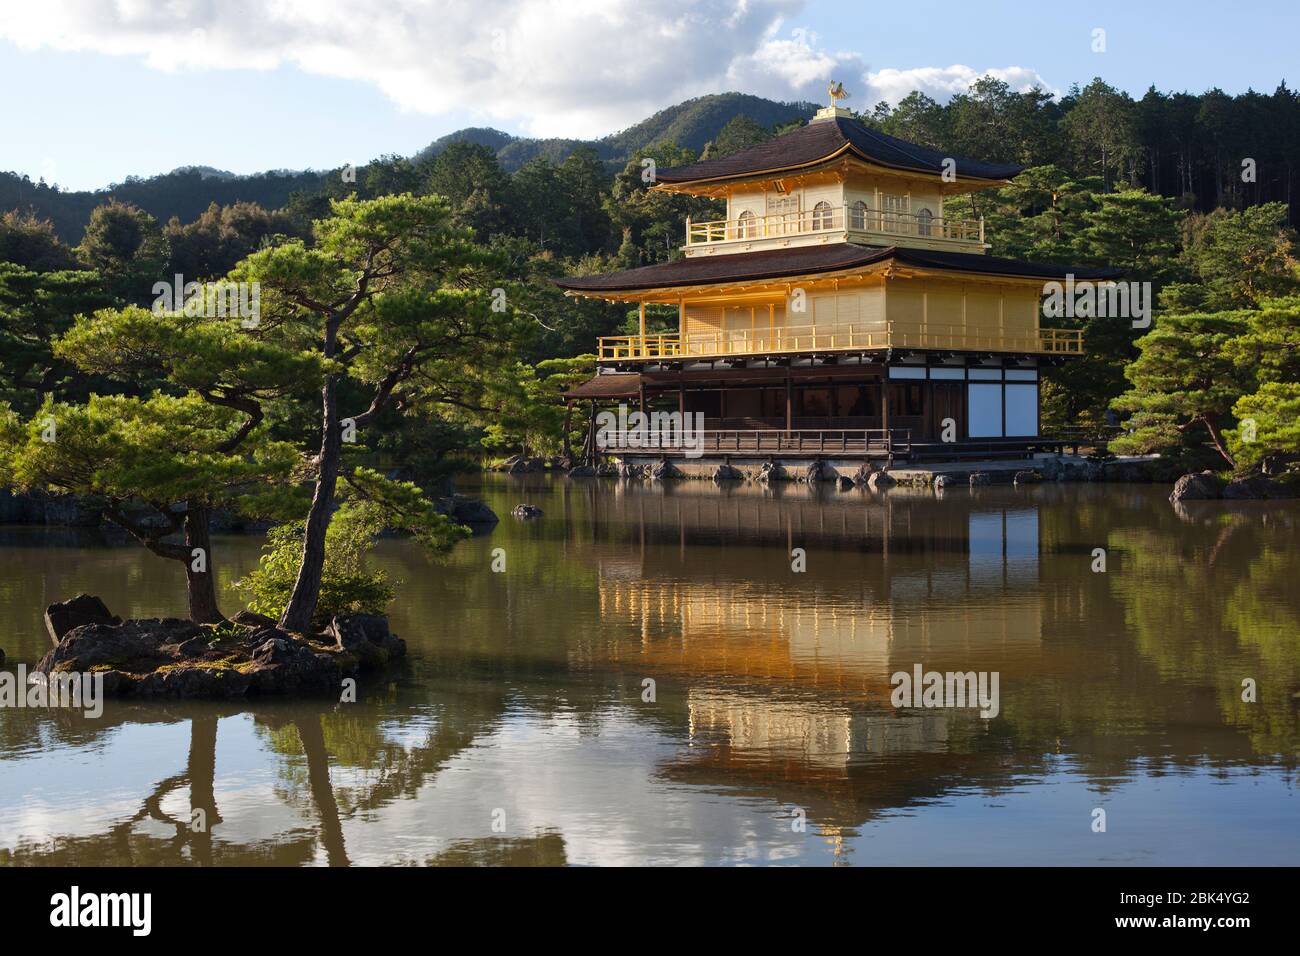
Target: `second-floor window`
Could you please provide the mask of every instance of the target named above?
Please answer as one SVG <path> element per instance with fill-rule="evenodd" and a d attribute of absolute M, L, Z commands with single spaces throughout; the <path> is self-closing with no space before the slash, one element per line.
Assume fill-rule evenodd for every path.
<path fill-rule="evenodd" d="M 932 227 L 933 213 L 927 208 L 921 208 L 916 214 L 917 232 L 918 236 L 930 236 Z"/>
<path fill-rule="evenodd" d="M 750 210 L 746 210 L 740 213 L 737 222 L 736 234 L 738 239 L 748 239 L 757 238 L 758 232 L 755 214 Z"/>
<path fill-rule="evenodd" d="M 882 229 L 889 231 L 899 231 L 908 211 L 908 196 L 882 193 L 880 197 L 882 217 Z"/>
<path fill-rule="evenodd" d="M 851 205 L 849 216 L 851 229 L 860 230 L 865 230 L 867 221 L 867 206 L 864 201 L 858 200 Z"/>
<path fill-rule="evenodd" d="M 812 213 L 812 224 L 811 228 L 814 230 L 827 230 L 832 228 L 832 208 L 829 202 L 823 200 L 815 204 Z"/>

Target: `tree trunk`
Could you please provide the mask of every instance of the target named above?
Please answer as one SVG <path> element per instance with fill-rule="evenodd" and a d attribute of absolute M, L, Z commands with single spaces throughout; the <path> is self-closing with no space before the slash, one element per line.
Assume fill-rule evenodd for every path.
<path fill-rule="evenodd" d="M 320 593 L 326 549 L 325 540 L 332 513 L 341 455 L 341 430 L 337 415 L 336 377 L 326 376 L 322 391 L 322 436 L 318 475 L 305 529 L 302 559 L 290 600 L 280 620 L 280 626 L 289 631 L 304 633 L 309 631 Z"/>
<path fill-rule="evenodd" d="M 1216 449 L 1230 466 L 1235 467 L 1236 463 L 1233 457 L 1227 449 L 1217 423 L 1217 416 L 1208 414 L 1201 417 L 1211 438 L 1213 444 Z"/>
<path fill-rule="evenodd" d="M 189 502 L 184 524 L 185 530 L 187 591 L 190 619 L 196 624 L 217 623 L 226 620 L 218 608 L 210 534 L 210 513 L 208 508 Z M 202 553 L 201 559 L 193 553 L 199 548 Z"/>

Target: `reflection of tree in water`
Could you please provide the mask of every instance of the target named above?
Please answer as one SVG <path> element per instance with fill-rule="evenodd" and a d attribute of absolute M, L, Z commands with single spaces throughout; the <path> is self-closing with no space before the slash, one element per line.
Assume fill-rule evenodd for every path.
<path fill-rule="evenodd" d="M 50 836 L 39 844 L 20 846 L 12 852 L 0 851 L 0 864 L 74 866 L 110 865 L 129 866 L 219 865 L 234 866 L 275 865 L 302 865 L 312 861 L 315 839 L 308 832 L 275 842 L 243 845 L 217 839 L 213 829 L 222 822 L 215 798 L 215 766 L 218 714 L 214 712 L 190 719 L 190 743 L 185 771 L 157 782 L 132 815 L 113 824 L 105 832 L 86 836 Z M 163 805 L 169 796 L 187 788 L 190 794 L 188 810 L 181 816 L 166 811 Z M 203 811 L 205 826 L 191 827 L 195 811 Z M 172 829 L 171 836 L 158 836 L 151 829 Z M 170 722 L 176 718 L 170 715 L 153 719 Z"/>
<path fill-rule="evenodd" d="M 1207 529 L 1198 546 L 1173 550 L 1149 531 L 1125 532 L 1125 544 L 1138 556 L 1129 574 L 1112 582 L 1142 655 L 1153 663 L 1160 672 L 1192 685 L 1212 689 L 1212 699 L 1226 724 L 1245 733 L 1253 756 L 1276 759 L 1293 769 L 1300 746 L 1300 618 L 1296 614 L 1295 514 L 1288 509 L 1225 511 L 1206 509 L 1189 514 Z M 1256 680 L 1256 702 L 1242 701 L 1243 678 Z"/>
<path fill-rule="evenodd" d="M 506 704 L 498 694 L 465 697 L 465 708 L 452 719 L 432 721 L 426 734 L 413 745 L 386 738 L 384 716 L 397 722 L 403 715 L 357 704 L 322 712 L 301 705 L 254 712 L 255 728 L 272 752 L 291 759 L 279 761 L 280 798 L 303 814 L 309 827 L 245 845 L 220 829 L 223 821 L 216 797 L 216 754 L 219 717 L 239 714 L 238 709 L 210 707 L 190 718 L 190 740 L 185 770 L 155 783 L 133 814 L 112 824 L 102 833 L 86 836 L 53 836 L 11 851 L 0 850 L 0 865 L 156 865 L 291 866 L 312 864 L 320 847 L 330 866 L 350 865 L 343 828 L 344 820 L 369 814 L 398 799 L 411 799 L 454 756 L 494 727 Z M 42 715 L 42 724 L 60 728 L 61 735 L 85 744 L 125 723 L 176 721 L 176 714 L 140 708 L 119 708 L 100 721 L 79 721 L 66 714 Z M 527 841 L 494 849 L 489 842 L 473 852 L 526 855 L 530 852 L 547 861 L 556 857 L 553 845 L 544 841 L 529 851 Z M 185 812 L 168 811 L 169 797 L 188 790 L 189 804 Z M 331 765 L 349 771 L 345 785 L 331 780 Z M 202 810 L 205 827 L 191 827 L 195 810 Z M 28 726 L 21 744 L 30 748 L 32 727 Z M 158 836 L 158 829 L 171 829 L 170 836 Z"/>
<path fill-rule="evenodd" d="M 425 866 L 564 866 L 568 863 L 565 843 L 561 834 L 548 831 L 524 838 L 508 838 L 504 837 L 480 838 L 456 841 L 435 856 L 425 860 Z"/>
<path fill-rule="evenodd" d="M 424 721 L 399 712 L 386 712 L 362 705 L 344 705 L 306 720 L 259 715 L 257 729 L 270 750 L 285 758 L 277 766 L 278 794 L 285 803 L 333 827 L 341 820 L 363 817 L 397 800 L 417 798 L 419 791 L 453 758 L 495 727 L 505 708 L 505 700 L 496 692 L 458 697 L 456 712 Z M 414 727 L 424 727 L 419 742 L 413 745 L 388 736 L 388 728 L 409 731 Z M 345 859 L 340 835 L 336 852 L 330 856 Z M 328 774 L 331 765 L 340 771 L 332 781 Z"/>

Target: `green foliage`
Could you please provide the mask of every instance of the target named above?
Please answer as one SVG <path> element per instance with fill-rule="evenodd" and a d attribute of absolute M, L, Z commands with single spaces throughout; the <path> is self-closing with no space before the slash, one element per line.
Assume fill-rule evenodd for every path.
<path fill-rule="evenodd" d="M 1071 90 L 1068 110 L 1061 122 L 1067 148 L 1076 169 L 1100 177 L 1106 189 L 1119 180 L 1135 185 L 1142 157 L 1136 105 L 1128 95 L 1095 78 L 1086 88 Z"/>
<path fill-rule="evenodd" d="M 1238 427 L 1226 430 L 1226 436 L 1237 465 L 1242 469 L 1261 465 L 1270 458 L 1280 456 L 1293 460 L 1300 459 L 1300 382 L 1270 382 L 1262 385 L 1255 393 L 1241 397 L 1231 409 L 1240 423 Z M 1252 429 L 1243 431 L 1243 425 L 1249 425 Z"/>
<path fill-rule="evenodd" d="M 194 221 L 183 225 L 176 216 L 169 220 L 164 230 L 170 253 L 166 271 L 167 276 L 183 275 L 185 282 L 216 279 L 226 274 L 243 258 L 260 247 L 276 235 L 298 235 L 299 226 L 290 215 L 281 211 L 269 212 L 255 203 L 239 202 L 223 207 L 214 202 Z"/>
<path fill-rule="evenodd" d="M 486 430 L 483 446 L 495 449 L 520 447 L 528 452 L 555 453 L 572 450 L 568 447 L 582 431 L 582 423 L 570 421 L 570 433 L 565 435 L 564 427 L 566 411 L 561 393 L 595 374 L 596 356 L 589 354 L 571 358 L 547 360 L 532 366 L 516 363 L 513 376 L 501 378 L 493 395 L 497 411 Z"/>
<path fill-rule="evenodd" d="M 76 261 L 72 251 L 57 237 L 52 221 L 41 219 L 30 213 L 22 214 L 15 210 L 0 216 L 0 263 L 11 263 L 36 272 L 47 272 L 75 268 Z"/>
<path fill-rule="evenodd" d="M 381 507 L 365 502 L 352 502 L 342 505 L 334 515 L 326 535 L 327 547 L 320 593 L 312 623 L 324 626 L 334 615 L 362 613 L 383 614 L 394 595 L 394 587 L 385 572 L 370 567 L 368 557 L 378 536 L 384 529 L 384 519 Z M 258 567 L 234 583 L 235 588 L 246 593 L 249 609 L 277 619 L 288 604 L 298 573 L 303 547 L 303 524 L 280 524 L 270 530 Z"/>
<path fill-rule="evenodd" d="M 762 143 L 772 138 L 773 134 L 771 130 L 765 128 L 744 114 L 738 114 L 728 121 L 718 133 L 716 137 L 704 150 L 702 158 L 716 158 L 732 154 Z"/>
<path fill-rule="evenodd" d="M 7 401 L 24 414 L 31 414 L 39 404 L 43 394 L 55 394 L 62 398 L 85 398 L 88 388 L 102 386 L 102 381 L 77 372 L 73 365 L 55 357 L 50 343 L 70 328 L 76 316 L 110 305 L 112 298 L 98 273 L 86 270 L 38 272 L 19 265 L 0 262 L 0 401 Z"/>
<path fill-rule="evenodd" d="M 1296 260 L 1296 232 L 1287 225 L 1287 206 L 1282 203 L 1270 203 L 1237 211 L 1222 209 L 1189 218 L 1185 225 L 1180 260 L 1184 269 L 1196 282 L 1176 284 L 1167 289 L 1161 299 L 1161 307 L 1175 311 L 1219 311 L 1237 308 L 1255 308 L 1266 298 L 1300 292 L 1300 274 Z"/>
<path fill-rule="evenodd" d="M 8 483 L 19 489 L 36 489 L 104 496 L 114 508 L 150 508 L 163 515 L 184 501 L 213 508 L 235 506 L 248 517 L 280 517 L 301 507 L 301 501 L 285 485 L 300 460 L 295 448 L 253 432 L 237 455 L 224 448 L 239 431 L 242 417 L 233 410 L 212 405 L 193 395 L 175 396 L 156 394 L 150 397 L 94 396 L 80 406 L 48 400 L 20 429 L 13 428 L 13 417 L 0 435 L 0 451 L 9 463 Z"/>
<path fill-rule="evenodd" d="M 1140 355 L 1124 372 L 1133 387 L 1113 403 L 1115 408 L 1130 415 L 1127 424 L 1129 433 L 1111 442 L 1111 449 L 1122 454 L 1141 454 L 1176 447 L 1199 436 L 1202 428 L 1228 464 L 1234 463 L 1221 431 L 1231 420 L 1233 405 L 1252 387 L 1252 375 L 1234 362 L 1228 344 L 1247 330 L 1248 315 L 1241 313 L 1219 313 L 1215 314 L 1167 315 L 1157 318 L 1154 330 L 1137 341 Z"/>
<path fill-rule="evenodd" d="M 98 271 L 108 279 L 113 290 L 123 301 L 141 303 L 153 299 L 152 286 L 163 274 L 168 258 L 168 245 L 153 217 L 137 207 L 116 200 L 95 208 L 76 252 L 78 259 L 87 267 Z"/>

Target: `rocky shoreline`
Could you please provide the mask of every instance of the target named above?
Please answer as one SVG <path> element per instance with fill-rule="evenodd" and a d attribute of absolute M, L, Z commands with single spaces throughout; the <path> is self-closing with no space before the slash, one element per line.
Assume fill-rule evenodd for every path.
<path fill-rule="evenodd" d="M 863 486 L 877 493 L 895 485 L 932 489 L 939 494 L 959 486 L 979 487 L 1000 484 L 1024 485 L 1042 482 L 1134 483 L 1169 483 L 1172 487 L 1171 500 L 1279 500 L 1300 497 L 1300 474 L 1280 479 L 1260 474 L 1227 478 L 1209 471 L 1187 474 L 1175 462 L 1154 458 L 1108 460 L 1061 456 L 1018 462 L 972 462 L 970 468 L 947 466 L 940 468 L 903 464 L 883 468 L 876 462 L 855 463 L 851 468 L 820 457 L 787 463 L 775 459 L 700 463 L 662 458 L 653 462 L 608 462 L 595 466 L 576 466 L 565 471 L 568 478 L 612 478 L 641 481 L 709 480 L 719 484 L 730 482 L 830 484 L 842 490 Z"/>
<path fill-rule="evenodd" d="M 85 594 L 49 607 L 44 618 L 53 645 L 32 671 L 47 678 L 62 673 L 102 675 L 105 696 L 145 699 L 229 699 L 265 695 L 338 696 L 346 679 L 384 668 L 406 657 L 406 643 L 390 631 L 386 617 L 360 614 L 334 617 L 320 632 L 304 635 L 283 631 L 269 618 L 246 611 L 219 625 L 200 625 L 181 619 L 123 619 L 111 614 L 100 598 Z"/>

